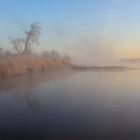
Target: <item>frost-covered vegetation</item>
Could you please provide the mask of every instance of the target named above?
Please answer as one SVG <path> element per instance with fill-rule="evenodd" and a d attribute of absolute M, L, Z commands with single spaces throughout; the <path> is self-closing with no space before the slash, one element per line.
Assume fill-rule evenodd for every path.
<path fill-rule="evenodd" d="M 7 77 L 19 75 L 27 73 L 38 72 L 49 70 L 59 69 L 69 67 L 71 64 L 70 59 L 67 59 L 67 57 L 61 57 L 58 59 L 49 59 L 41 56 L 33 55 L 23 55 L 19 54 L 21 55 L 10 55 L 6 57 L 1 58 L 0 61 L 0 77 Z"/>

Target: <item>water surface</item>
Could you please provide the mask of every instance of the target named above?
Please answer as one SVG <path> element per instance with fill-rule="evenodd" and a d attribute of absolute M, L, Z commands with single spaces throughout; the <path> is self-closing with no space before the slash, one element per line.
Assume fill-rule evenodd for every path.
<path fill-rule="evenodd" d="M 58 72 L 52 72 L 28 75 L 9 79 L 1 79 L 0 82 L 0 139 L 24 139 L 29 140 L 33 139 L 48 140 L 75 140 L 79 139 L 92 140 L 108 139 L 113 140 L 139 140 L 140 138 L 140 71 L 93 72 L 56 71 Z"/>

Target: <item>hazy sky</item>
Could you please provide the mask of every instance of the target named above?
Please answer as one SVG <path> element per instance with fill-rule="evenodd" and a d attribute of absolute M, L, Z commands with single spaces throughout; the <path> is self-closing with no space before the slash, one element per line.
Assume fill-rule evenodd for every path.
<path fill-rule="evenodd" d="M 23 36 L 23 29 L 29 25 L 33 22 L 39 22 L 42 28 L 41 44 L 39 49 L 54 49 L 54 48 L 63 52 L 69 53 L 78 61 L 82 60 L 86 63 L 107 62 L 125 57 L 140 57 L 140 0 L 0 0 L 0 46 L 5 48 L 9 47 L 8 44 L 8 37 Z"/>

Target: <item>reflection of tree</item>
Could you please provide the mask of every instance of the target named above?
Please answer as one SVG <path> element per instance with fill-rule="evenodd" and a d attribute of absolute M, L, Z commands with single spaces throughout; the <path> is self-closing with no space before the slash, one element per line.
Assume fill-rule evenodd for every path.
<path fill-rule="evenodd" d="M 35 95 L 33 91 L 34 90 L 30 88 L 26 88 L 26 89 L 22 91 L 17 89 L 15 92 L 15 94 L 16 100 L 17 100 L 21 103 L 28 107 L 32 112 L 33 113 L 39 113 L 40 107 L 40 103 L 38 97 L 36 96 Z"/>
<path fill-rule="evenodd" d="M 7 91 L 10 92 L 14 91 L 16 100 L 20 102 L 23 105 L 27 106 L 33 113 L 37 113 L 39 112 L 41 107 L 41 102 L 40 104 L 39 99 L 37 95 L 36 93 L 35 95 L 35 88 L 37 88 L 40 84 L 49 82 L 53 80 L 57 80 L 58 81 L 63 80 L 67 78 L 76 72 L 72 71 L 64 70 L 66 71 L 52 71 L 48 72 L 40 73 L 31 74 L 22 76 L 9 79 L 4 79 L 0 80 L 0 94 L 2 90 L 3 91 Z"/>
<path fill-rule="evenodd" d="M 29 88 L 34 89 L 34 88 L 39 86 L 41 83 L 45 83 L 55 80 L 59 81 L 62 80 L 66 79 L 70 76 L 78 72 L 74 71 L 64 70 L 63 71 L 59 70 L 57 71 L 53 70 L 55 71 L 50 71 L 39 73 L 29 74 L 17 77 L 10 78 L 6 78 L 0 79 L 0 91 L 13 91 L 11 90 L 20 89 L 18 90 L 22 91 Z"/>

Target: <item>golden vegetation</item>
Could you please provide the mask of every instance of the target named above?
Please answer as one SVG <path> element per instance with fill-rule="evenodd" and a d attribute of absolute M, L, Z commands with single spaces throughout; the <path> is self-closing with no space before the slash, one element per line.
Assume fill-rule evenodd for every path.
<path fill-rule="evenodd" d="M 56 60 L 51 59 L 47 59 L 47 58 L 35 55 L 29 56 L 31 55 L 10 55 L 12 56 L 1 58 L 0 61 L 0 77 L 7 77 L 19 75 L 27 73 L 36 72 L 41 72 L 41 71 L 57 69 L 63 68 L 71 65 L 70 61 L 64 57 L 65 58 L 55 59 Z"/>

